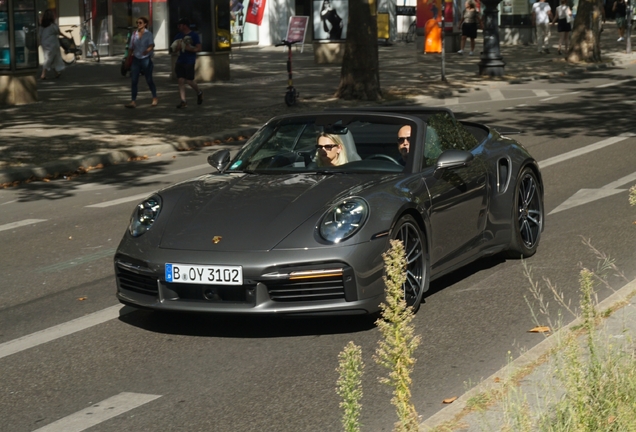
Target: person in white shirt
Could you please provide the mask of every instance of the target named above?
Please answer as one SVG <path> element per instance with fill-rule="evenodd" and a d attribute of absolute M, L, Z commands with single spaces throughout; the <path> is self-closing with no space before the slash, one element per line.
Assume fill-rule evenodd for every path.
<path fill-rule="evenodd" d="M 549 53 L 549 40 L 550 34 L 549 25 L 553 17 L 550 5 L 543 0 L 541 0 L 533 4 L 532 9 L 532 21 L 537 31 L 537 48 L 539 53 L 546 52 L 544 53 Z"/>

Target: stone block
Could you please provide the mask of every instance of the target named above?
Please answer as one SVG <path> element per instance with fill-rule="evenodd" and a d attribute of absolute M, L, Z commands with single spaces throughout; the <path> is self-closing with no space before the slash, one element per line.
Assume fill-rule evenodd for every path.
<path fill-rule="evenodd" d="M 0 105 L 9 105 L 9 106 L 26 104 L 38 102 L 36 71 L 28 74 L 18 74 L 0 75 Z"/>
<path fill-rule="evenodd" d="M 345 45 L 344 41 L 342 42 L 313 42 L 314 59 L 316 64 L 335 64 L 342 63 L 343 57 L 344 57 Z"/>

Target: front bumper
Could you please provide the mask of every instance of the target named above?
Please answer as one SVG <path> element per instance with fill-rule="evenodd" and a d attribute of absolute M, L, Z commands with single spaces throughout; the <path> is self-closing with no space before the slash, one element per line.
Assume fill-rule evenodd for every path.
<path fill-rule="evenodd" d="M 381 256 L 385 246 L 383 241 L 373 241 L 362 245 L 305 250 L 238 253 L 156 250 L 152 255 L 152 260 L 142 260 L 132 257 L 120 249 L 115 257 L 115 268 L 117 284 L 117 296 L 120 302 L 135 307 L 163 311 L 174 311 L 208 313 L 253 314 L 294 314 L 298 315 L 331 314 L 365 314 L 377 312 L 384 297 L 383 269 Z M 244 285 L 234 286 L 190 284 L 165 282 L 164 267 L 166 262 L 181 262 L 195 264 L 235 265 L 240 262 L 243 267 Z"/>

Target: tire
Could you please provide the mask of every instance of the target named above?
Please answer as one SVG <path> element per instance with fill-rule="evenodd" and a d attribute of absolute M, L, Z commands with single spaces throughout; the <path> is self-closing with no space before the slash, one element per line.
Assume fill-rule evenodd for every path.
<path fill-rule="evenodd" d="M 544 211 L 541 191 L 539 183 L 535 174 L 529 167 L 524 168 L 519 176 L 515 186 L 511 219 L 512 235 L 510 247 L 506 254 L 510 258 L 526 258 L 535 254 L 539 243 L 544 221 Z"/>
<path fill-rule="evenodd" d="M 430 265 L 425 238 L 414 218 L 409 215 L 404 215 L 399 219 L 394 228 L 392 233 L 391 238 L 401 240 L 404 246 L 407 263 L 407 278 L 403 286 L 404 297 L 408 306 L 412 307 L 414 313 L 417 312 L 421 304 L 424 292 L 428 290 L 430 278 Z"/>
<path fill-rule="evenodd" d="M 76 56 L 74 51 L 70 51 L 66 53 L 63 48 L 60 48 L 61 57 L 63 61 L 66 65 L 71 65 L 75 63 L 76 61 Z"/>
<path fill-rule="evenodd" d="M 406 42 L 409 43 L 411 43 L 415 41 L 416 37 L 416 25 L 415 20 L 409 27 L 406 38 Z"/>
<path fill-rule="evenodd" d="M 297 94 L 295 90 L 296 89 L 290 89 L 286 92 L 284 100 L 287 106 L 291 106 L 295 105 L 297 98 Z"/>

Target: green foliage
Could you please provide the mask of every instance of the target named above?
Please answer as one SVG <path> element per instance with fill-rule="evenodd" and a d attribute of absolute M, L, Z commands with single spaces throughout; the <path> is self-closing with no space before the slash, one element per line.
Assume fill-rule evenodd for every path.
<path fill-rule="evenodd" d="M 383 254 L 386 275 L 384 279 L 386 286 L 386 301 L 380 305 L 382 318 L 377 320 L 376 324 L 381 332 L 382 338 L 379 342 L 374 359 L 377 363 L 390 371 L 388 377 L 381 377 L 379 381 L 394 388 L 391 402 L 396 408 L 398 420 L 393 431 L 406 432 L 418 430 L 419 419 L 415 408 L 411 401 L 411 374 L 415 362 L 414 353 L 419 345 L 421 338 L 414 335 L 414 328 L 411 323 L 414 317 L 412 308 L 408 307 L 404 299 L 403 284 L 406 278 L 405 270 L 406 262 L 404 247 L 401 241 L 392 239 L 390 250 Z"/>
<path fill-rule="evenodd" d="M 552 367 L 552 371 L 563 394 L 557 389 L 549 399 L 558 401 L 535 414 L 525 414 L 525 404 L 523 399 L 505 405 L 505 415 L 509 422 L 510 430 L 521 431 L 580 432 L 617 431 L 636 432 L 636 357 L 632 340 L 626 340 L 618 346 L 612 345 L 606 335 L 598 334 L 597 327 L 600 313 L 596 310 L 597 301 L 594 290 L 595 279 L 600 280 L 598 275 L 584 267 L 580 273 L 580 307 L 579 318 L 582 324 L 574 329 L 564 332 L 558 344 Z M 607 258 L 603 253 L 596 256 L 604 262 Z M 557 302 L 563 306 L 563 297 L 558 297 Z M 578 337 L 582 333 L 584 339 Z"/>
<path fill-rule="evenodd" d="M 350 341 L 339 355 L 339 365 L 337 369 L 339 375 L 336 392 L 342 399 L 340 406 L 343 410 L 342 424 L 345 432 L 360 432 L 360 424 L 359 420 L 360 416 L 361 408 L 360 400 L 362 396 L 362 383 L 361 379 L 364 366 L 361 354 L 361 348 L 352 341 Z"/>

